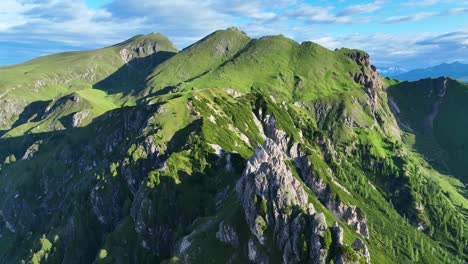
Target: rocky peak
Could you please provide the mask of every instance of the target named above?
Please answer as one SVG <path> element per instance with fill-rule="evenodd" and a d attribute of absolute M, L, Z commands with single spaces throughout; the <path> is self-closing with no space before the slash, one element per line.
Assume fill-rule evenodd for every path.
<path fill-rule="evenodd" d="M 160 51 L 168 51 L 175 52 L 178 50 L 175 46 L 168 38 L 161 34 L 157 33 L 152 33 L 147 35 L 141 35 L 137 36 L 118 45 L 122 47 L 119 52 L 122 59 L 125 63 L 129 63 L 132 60 L 136 58 L 143 58 L 151 55 Z"/>
<path fill-rule="evenodd" d="M 277 245 L 277 249 L 281 252 L 284 263 L 299 263 L 303 257 L 301 253 L 302 247 L 299 241 L 309 229 L 317 232 L 308 234 L 305 238 L 308 244 L 314 246 L 310 258 L 321 259 L 324 255 L 320 237 L 323 236 L 327 227 L 324 221 L 314 221 L 315 209 L 308 201 L 308 196 L 299 180 L 293 174 L 286 162 L 287 158 L 279 143 L 268 137 L 263 146 L 258 146 L 256 152 L 249 160 L 241 178 L 235 186 L 242 205 L 247 223 L 253 236 L 249 242 L 249 258 L 256 263 L 267 263 L 266 256 L 261 250 L 262 245 L 266 245 L 267 240 Z M 266 234 L 267 229 L 274 230 L 272 236 Z"/>
<path fill-rule="evenodd" d="M 348 53 L 347 52 L 347 56 L 351 58 L 353 60 L 359 65 L 369 67 L 373 66 L 370 63 L 370 57 L 368 53 L 360 51 L 354 51 L 356 52 Z"/>
<path fill-rule="evenodd" d="M 159 51 L 157 43 L 152 41 L 143 40 L 135 44 L 129 45 L 126 47 L 120 50 L 120 55 L 123 61 L 126 63 L 130 62 L 133 59 L 137 57 L 145 57 L 150 55 Z"/>
<path fill-rule="evenodd" d="M 324 242 L 324 237 L 328 229 L 324 213 L 317 213 L 313 205 L 309 203 L 307 194 L 301 181 L 293 175 L 288 160 L 303 160 L 305 156 L 300 149 L 300 145 L 296 143 L 288 150 L 289 139 L 284 131 L 275 128 L 275 120 L 273 116 L 266 115 L 262 118 L 265 129 L 266 139 L 263 146 L 258 145 L 255 152 L 248 161 L 242 176 L 236 186 L 237 193 L 241 201 L 247 223 L 253 236 L 249 239 L 249 259 L 256 263 L 268 263 L 267 254 L 261 250 L 268 242 L 275 243 L 282 255 L 283 263 L 298 263 L 302 261 L 317 263 L 323 263 L 329 254 Z M 343 220 L 364 236 L 368 238 L 368 232 L 366 220 L 359 208 L 335 201 L 332 206 L 325 201 L 331 201 L 331 193 L 326 185 L 317 192 L 318 186 L 313 184 L 312 188 L 318 197 L 322 197 L 323 203 L 339 218 Z M 343 246 L 343 230 L 336 221 L 331 231 L 338 246 Z M 302 171 L 307 171 L 310 176 L 310 164 L 306 165 L 295 162 L 296 166 Z M 302 238 L 309 251 L 307 260 L 301 252 L 304 246 L 298 243 Z M 226 232 L 226 228 L 220 226 L 217 236 L 223 241 L 227 239 L 220 235 Z M 347 261 L 340 256 L 336 256 L 337 261 L 342 264 Z M 273 233 L 265 232 L 272 229 Z"/>

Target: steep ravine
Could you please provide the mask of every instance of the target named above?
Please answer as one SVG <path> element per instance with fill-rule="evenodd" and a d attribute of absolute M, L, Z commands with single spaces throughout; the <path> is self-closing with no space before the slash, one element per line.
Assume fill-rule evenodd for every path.
<path fill-rule="evenodd" d="M 443 83 L 437 86 L 436 95 L 436 99 L 433 104 L 431 112 L 426 117 L 423 122 L 423 127 L 426 134 L 431 134 L 433 133 L 434 121 L 437 116 L 438 115 L 440 106 L 444 100 L 445 96 L 447 92 L 447 78 L 444 78 Z M 431 90 L 431 93 L 435 92 Z"/>

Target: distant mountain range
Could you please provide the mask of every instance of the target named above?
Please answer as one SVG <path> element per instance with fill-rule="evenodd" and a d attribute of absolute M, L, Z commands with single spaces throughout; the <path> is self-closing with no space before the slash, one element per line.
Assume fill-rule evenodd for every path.
<path fill-rule="evenodd" d="M 445 63 L 432 67 L 421 69 L 416 69 L 407 71 L 398 67 L 383 68 L 379 72 L 382 76 L 394 78 L 400 80 L 414 81 L 426 78 L 449 77 L 460 80 L 464 81 L 468 81 L 468 64 L 464 64 L 459 62 L 455 62 L 453 63 Z"/>
<path fill-rule="evenodd" d="M 386 77 L 393 77 L 400 74 L 408 72 L 408 70 L 400 67 L 398 66 L 392 66 L 388 67 L 379 67 L 378 70 L 377 70 L 380 75 Z"/>

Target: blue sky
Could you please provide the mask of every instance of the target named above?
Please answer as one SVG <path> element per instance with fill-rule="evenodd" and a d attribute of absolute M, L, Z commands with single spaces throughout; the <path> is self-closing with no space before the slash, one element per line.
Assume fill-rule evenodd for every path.
<path fill-rule="evenodd" d="M 229 1 L 213 0 L 200 1 L 184 0 L 1 0 L 0 5 L 0 65 L 16 64 L 43 55 L 65 51 L 93 49 L 117 43 L 138 34 L 157 32 L 167 35 L 179 48 L 183 48 L 215 30 L 235 26 L 253 37 L 275 34 L 282 34 L 298 41 L 313 41 L 331 49 L 342 47 L 356 48 L 364 50 L 371 54 L 371 59 L 374 64 L 384 67 L 397 65 L 408 69 L 431 66 L 444 62 L 462 61 L 468 64 L 468 0 L 429 0 L 391 1 L 387 0 L 365 1 L 338 0 L 334 1 L 288 0 L 233 0 Z"/>

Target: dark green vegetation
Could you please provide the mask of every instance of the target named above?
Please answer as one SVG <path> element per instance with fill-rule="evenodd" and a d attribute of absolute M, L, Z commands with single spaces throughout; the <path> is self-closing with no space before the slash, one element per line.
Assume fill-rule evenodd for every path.
<path fill-rule="evenodd" d="M 44 57 L 21 65 L 0 69 L 0 136 L 0 262 L 11 263 L 205 263 L 247 263 L 249 259 L 248 241 L 253 238 L 235 187 L 258 143 L 263 145 L 267 114 L 276 118 L 275 127 L 287 133 L 287 148 L 298 142 L 310 165 L 310 174 L 325 185 L 333 200 L 359 207 L 367 219 L 369 239 L 364 238 L 328 209 L 322 197 L 317 196 L 304 175 L 291 159 L 286 162 L 317 212 L 322 212 L 329 227 L 336 220 L 343 229 L 344 245 L 340 246 L 328 228 L 320 244 L 330 252 L 328 260 L 343 254 L 349 263 L 366 261 L 350 247 L 356 237 L 362 238 L 369 249 L 372 263 L 465 263 L 468 255 L 468 200 L 465 186 L 468 132 L 466 99 L 468 86 L 448 79 L 445 94 L 443 79 L 399 83 L 388 79 L 386 85 L 375 73 L 367 54 L 361 51 L 344 49 L 331 51 L 311 42 L 297 43 L 282 36 L 251 39 L 236 28 L 215 32 L 179 53 L 164 36 L 156 34 L 137 37 L 115 46 L 95 51 L 60 54 Z M 263 226 L 267 241 L 258 252 L 267 252 L 271 263 L 281 263 L 281 248 L 277 248 L 272 226 Z M 238 244 L 221 242 L 217 236 L 221 222 L 235 230 Z M 256 208 L 264 218 L 273 213 L 270 200 L 254 196 Z M 305 262 L 312 247 L 304 233 L 297 241 L 301 247 L 300 259 Z M 390 108 L 396 108 L 388 98 L 389 92 L 398 106 L 398 123 Z M 436 102 L 439 106 L 432 122 L 426 122 Z M 295 214 L 297 210 L 291 205 L 283 214 Z"/>

